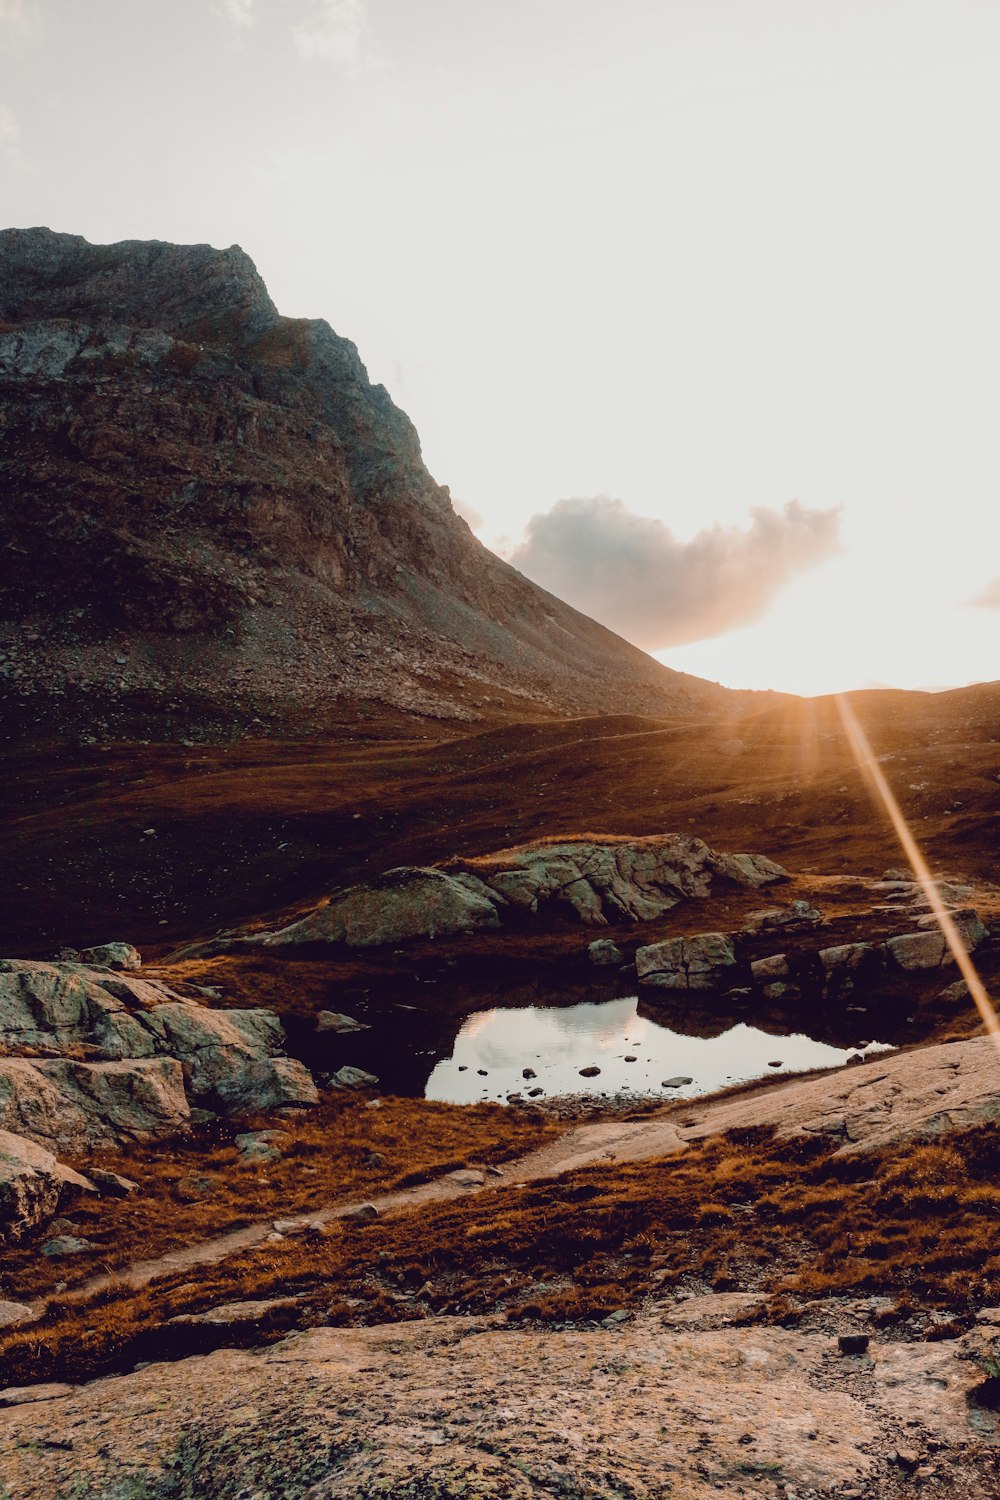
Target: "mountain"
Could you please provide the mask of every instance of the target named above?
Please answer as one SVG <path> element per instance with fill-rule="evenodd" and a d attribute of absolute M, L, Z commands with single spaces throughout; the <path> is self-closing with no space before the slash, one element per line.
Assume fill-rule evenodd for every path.
<path fill-rule="evenodd" d="M 528 581 L 478 542 L 422 462 L 418 434 L 381 385 L 372 386 L 354 345 L 321 321 L 280 317 L 249 257 L 242 250 L 133 241 L 104 246 L 37 227 L 0 233 L 0 655 L 3 718 L 17 736 L 56 730 L 163 737 L 243 730 L 304 733 L 363 711 L 462 719 L 710 709 L 728 696 L 716 686 L 673 672 Z"/>

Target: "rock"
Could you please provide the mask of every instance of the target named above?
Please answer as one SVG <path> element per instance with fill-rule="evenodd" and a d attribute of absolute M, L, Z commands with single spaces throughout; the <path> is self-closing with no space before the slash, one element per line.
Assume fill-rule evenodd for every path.
<path fill-rule="evenodd" d="M 158 1139 L 186 1129 L 190 1119 L 181 1063 L 168 1057 L 115 1062 L 86 1063 L 60 1059 L 31 1062 L 18 1058 L 0 1058 L 0 1128 L 10 1129 L 53 1150 L 80 1153 L 94 1146 L 116 1144 L 132 1139 Z"/>
<path fill-rule="evenodd" d="M 803 927 L 814 926 L 822 920 L 822 915 L 818 908 L 803 900 L 793 900 L 787 907 L 771 910 L 760 914 L 760 926 L 762 930 L 792 927 Z"/>
<path fill-rule="evenodd" d="M 636 955 L 637 972 L 640 984 L 661 988 L 684 990 L 711 990 L 719 987 L 725 982 L 736 963 L 735 953 L 730 939 L 722 933 L 706 933 L 684 938 L 675 938 L 637 949 Z"/>
<path fill-rule="evenodd" d="M 782 1060 L 773 1060 L 768 1062 L 767 1066 L 770 1068 L 775 1069 L 779 1068 L 783 1066 Z"/>
<path fill-rule="evenodd" d="M 535 1070 L 530 1067 L 526 1067 L 522 1069 L 522 1076 L 525 1080 L 529 1080 L 533 1079 L 537 1076 Z"/>
<path fill-rule="evenodd" d="M 962 939 L 967 950 L 971 953 L 982 943 L 989 934 L 977 911 L 972 906 L 950 911 L 950 916 Z M 930 913 L 917 919 L 916 925 L 919 929 L 940 932 L 936 917 Z"/>
<path fill-rule="evenodd" d="M 370 1222 L 379 1217 L 379 1210 L 375 1204 L 366 1202 L 341 1214 L 340 1219 L 352 1222 Z"/>
<path fill-rule="evenodd" d="M 292 1138 L 287 1132 L 271 1129 L 240 1134 L 235 1137 L 235 1145 L 243 1157 L 256 1160 L 269 1161 L 279 1160 L 282 1155 L 282 1148 L 291 1144 Z"/>
<path fill-rule="evenodd" d="M 177 1315 L 167 1320 L 167 1326 L 202 1326 L 240 1328 L 272 1327 L 276 1322 L 281 1322 L 299 1306 L 296 1297 L 277 1297 L 222 1304 L 201 1312 Z"/>
<path fill-rule="evenodd" d="M 258 940 L 271 947 L 321 943 L 342 943 L 350 947 L 370 947 L 387 945 L 418 937 L 442 937 L 498 928 L 501 922 L 491 893 L 477 882 L 461 881 L 439 870 L 401 867 L 331 898 L 330 902 L 300 921 Z"/>
<path fill-rule="evenodd" d="M 447 1174 L 448 1180 L 455 1182 L 458 1186 L 469 1188 L 483 1186 L 485 1179 L 485 1175 L 483 1171 L 471 1169 L 460 1169 Z"/>
<path fill-rule="evenodd" d="M 846 1333 L 838 1336 L 838 1347 L 841 1355 L 853 1356 L 866 1353 L 870 1343 L 870 1336 L 863 1333 Z"/>
<path fill-rule="evenodd" d="M 688 1086 L 693 1083 L 693 1078 L 685 1075 L 677 1075 L 662 1082 L 660 1087 L 667 1088 L 676 1088 Z"/>
<path fill-rule="evenodd" d="M 371 1028 L 347 1014 L 324 1010 L 320 1010 L 317 1015 L 316 1022 L 316 1033 L 351 1033 Z"/>
<path fill-rule="evenodd" d="M 587 1078 L 596 1077 L 601 1073 L 600 1067 L 595 1065 L 591 1065 L 578 1069 L 580 1076 Z"/>
<path fill-rule="evenodd" d="M 331 1076 L 330 1081 L 331 1087 L 357 1090 L 376 1086 L 379 1081 L 378 1077 L 359 1067 L 344 1065 Z"/>
<path fill-rule="evenodd" d="M 50 1257 L 58 1258 L 87 1252 L 98 1248 L 95 1244 L 85 1239 L 69 1235 L 60 1235 L 45 1242 L 41 1247 L 41 1254 Z"/>
<path fill-rule="evenodd" d="M 139 1185 L 134 1181 L 116 1173 L 103 1169 L 88 1167 L 88 1174 L 98 1189 L 102 1196 L 109 1197 L 127 1198 L 139 1191 Z"/>
<path fill-rule="evenodd" d="M 24 1322 L 33 1320 L 35 1314 L 30 1305 L 8 1300 L 0 1300 L 0 1328 L 12 1327 Z"/>
<path fill-rule="evenodd" d="M 952 961 L 944 936 L 936 925 L 934 931 L 916 932 L 891 938 L 883 945 L 901 969 L 908 971 L 935 968 Z"/>
<path fill-rule="evenodd" d="M 779 954 L 753 961 L 750 966 L 752 978 L 756 983 L 765 984 L 788 977 L 790 971 L 787 956 L 783 954 Z"/>
<path fill-rule="evenodd" d="M 81 950 L 79 954 L 80 961 L 84 964 L 113 970 L 134 971 L 140 970 L 142 966 L 141 953 L 133 946 L 124 942 L 113 941 L 108 943 Z"/>
<path fill-rule="evenodd" d="M 588 957 L 591 964 L 601 967 L 614 966 L 620 966 L 623 961 L 623 954 L 617 945 L 610 939 L 597 939 L 588 946 Z"/>
<path fill-rule="evenodd" d="M 215 1093 L 222 1103 L 227 1114 L 258 1113 L 290 1105 L 312 1105 L 318 1103 L 319 1095 L 311 1075 L 303 1064 L 294 1059 L 279 1057 L 260 1059 L 246 1063 L 216 1083 Z"/>
<path fill-rule="evenodd" d="M 40 1383 L 40 1384 L 21 1387 L 8 1387 L 0 1390 L 0 1408 L 5 1408 L 60 1399 L 73 1394 L 77 1387 L 68 1384 L 58 1383 Z"/>
<path fill-rule="evenodd" d="M 88 1178 L 59 1162 L 51 1152 L 35 1142 L 6 1130 L 0 1130 L 0 1237 L 9 1242 L 17 1242 L 31 1229 L 49 1220 L 61 1204 L 79 1193 L 96 1191 L 93 1184 Z"/>
<path fill-rule="evenodd" d="M 858 942 L 825 948 L 819 951 L 818 958 L 826 976 L 856 970 L 861 967 L 872 951 L 871 945 L 866 942 Z"/>

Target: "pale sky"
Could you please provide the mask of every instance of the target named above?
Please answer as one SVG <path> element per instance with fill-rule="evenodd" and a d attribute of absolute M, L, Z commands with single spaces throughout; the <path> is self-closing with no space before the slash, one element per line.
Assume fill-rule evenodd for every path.
<path fill-rule="evenodd" d="M 244 246 L 284 314 L 328 318 L 416 423 L 427 463 L 488 544 L 579 605 L 678 667 L 728 684 L 811 692 L 872 684 L 939 686 L 1000 677 L 1000 201 L 1000 2 L 989 0 L 0 0 L 0 221 L 77 232 L 98 243 L 130 237 Z"/>

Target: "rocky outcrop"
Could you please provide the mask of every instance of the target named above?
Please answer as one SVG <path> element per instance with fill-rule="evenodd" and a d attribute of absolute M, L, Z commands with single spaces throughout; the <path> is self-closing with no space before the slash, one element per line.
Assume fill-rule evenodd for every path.
<path fill-rule="evenodd" d="M 401 868 L 332 896 L 328 903 L 289 927 L 247 940 L 273 947 L 339 942 L 351 947 L 372 947 L 417 937 L 434 938 L 497 928 L 547 908 L 566 909 L 587 925 L 653 920 L 687 898 L 708 896 L 716 879 L 755 889 L 787 878 L 786 872 L 772 861 L 758 855 L 717 853 L 691 835 L 666 835 L 632 839 L 553 842 L 495 853 L 472 861 L 454 861 L 442 868 Z"/>
<path fill-rule="evenodd" d="M 843 1000 L 860 990 L 868 990 L 887 980 L 953 965 L 954 959 L 935 917 L 919 919 L 919 930 L 895 935 L 880 942 L 859 941 L 789 954 L 777 953 L 750 963 L 750 978 L 768 1000 L 790 999 L 805 995 L 824 1001 Z M 967 951 L 974 952 L 990 934 L 976 911 L 968 907 L 950 913 Z"/>
<path fill-rule="evenodd" d="M 926 1493 L 986 1499 L 996 1494 L 995 1423 L 979 1422 L 968 1392 L 979 1376 L 972 1337 L 923 1342 L 881 1333 L 873 1305 L 824 1305 L 828 1326 L 740 1326 L 732 1302 L 716 1293 L 670 1326 L 668 1298 L 658 1295 L 630 1318 L 586 1329 L 497 1326 L 498 1319 L 450 1315 L 370 1327 L 308 1328 L 261 1350 L 226 1349 L 172 1363 L 148 1363 L 108 1381 L 1 1391 L 0 1465 L 17 1500 L 44 1500 L 76 1493 L 106 1500 L 132 1492 L 160 1500 L 172 1495 L 310 1495 L 313 1500 L 372 1500 L 376 1497 L 476 1496 L 486 1500 L 621 1496 L 745 1500 L 761 1496 L 887 1497 Z M 201 1322 L 295 1316 L 287 1298 L 209 1309 Z M 838 1369 L 836 1330 L 857 1325 L 872 1331 L 870 1359 Z M 927 1453 L 930 1476 L 906 1474 Z"/>
<path fill-rule="evenodd" d="M 436 869 L 403 868 L 389 871 L 366 884 L 349 889 L 305 919 L 264 939 L 271 946 L 310 943 L 343 943 L 350 947 L 376 947 L 419 937 L 443 937 L 500 927 L 500 919 L 494 897 L 483 884 L 468 877 L 456 878 Z"/>
<path fill-rule="evenodd" d="M 355 346 L 321 321 L 281 318 L 243 250 L 132 241 L 102 246 L 40 228 L 0 232 L 0 532 L 6 561 L 0 580 L 0 691 L 8 693 L 5 721 L 28 727 L 47 713 L 63 730 L 77 717 L 90 734 L 119 724 L 179 737 L 192 725 L 218 729 L 316 720 L 345 699 L 379 700 L 409 711 L 464 718 L 532 705 L 545 711 L 674 713 L 680 707 L 710 708 L 731 698 L 723 689 L 669 670 L 546 593 L 481 546 L 423 465 L 417 433 L 382 386 L 371 384 Z"/>
<path fill-rule="evenodd" d="M 156 980 L 79 964 L 0 960 L 0 1042 L 17 1056 L 0 1057 L 0 1124 L 57 1149 L 75 1151 L 110 1142 L 168 1135 L 188 1125 L 191 1105 L 229 1113 L 316 1102 L 315 1084 L 301 1063 L 276 1054 L 284 1039 L 279 1019 L 267 1010 L 213 1010 L 176 994 Z"/>

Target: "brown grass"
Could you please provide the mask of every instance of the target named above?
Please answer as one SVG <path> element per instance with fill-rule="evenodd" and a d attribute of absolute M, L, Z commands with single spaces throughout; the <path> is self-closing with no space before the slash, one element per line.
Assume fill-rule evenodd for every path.
<path fill-rule="evenodd" d="M 948 1309 L 958 1322 L 1000 1296 L 1000 1252 L 994 1232 L 1000 1197 L 996 1181 L 1000 1156 L 995 1128 L 983 1127 L 917 1148 L 901 1146 L 876 1158 L 833 1159 L 816 1142 L 777 1142 L 764 1130 L 735 1133 L 662 1161 L 591 1168 L 515 1191 L 501 1190 L 363 1226 L 338 1224 L 311 1238 L 270 1245 L 208 1269 L 197 1286 L 176 1275 L 140 1292 L 79 1302 L 64 1297 L 41 1325 L 0 1338 L 0 1352 L 10 1381 L 82 1377 L 137 1360 L 192 1351 L 192 1332 L 163 1328 L 166 1318 L 231 1300 L 293 1293 L 302 1299 L 294 1318 L 298 1325 L 400 1321 L 438 1313 L 498 1313 L 512 1320 L 586 1321 L 680 1290 L 754 1289 L 771 1295 L 771 1317 L 794 1322 L 805 1298 L 882 1293 L 898 1298 L 898 1317 L 918 1306 Z M 278 1335 L 261 1329 L 251 1342 Z"/>
<path fill-rule="evenodd" d="M 2 1295 L 22 1298 L 43 1295 L 57 1276 L 70 1283 L 268 1218 L 293 1216 L 336 1202 L 392 1190 L 474 1163 L 486 1165 L 521 1155 L 558 1133 L 558 1127 L 532 1111 L 520 1112 L 489 1104 L 464 1107 L 398 1098 L 387 1098 L 379 1109 L 368 1109 L 362 1099 L 335 1094 L 304 1115 L 222 1123 L 214 1131 L 185 1140 L 94 1154 L 78 1166 L 99 1166 L 138 1181 L 141 1191 L 127 1199 L 80 1200 L 70 1212 L 79 1236 L 95 1243 L 96 1250 L 55 1261 L 39 1256 L 38 1245 L 50 1232 L 4 1252 Z M 235 1136 L 255 1128 L 279 1128 L 292 1138 L 277 1162 L 248 1159 L 234 1144 Z"/>

